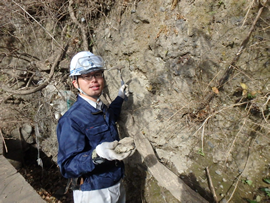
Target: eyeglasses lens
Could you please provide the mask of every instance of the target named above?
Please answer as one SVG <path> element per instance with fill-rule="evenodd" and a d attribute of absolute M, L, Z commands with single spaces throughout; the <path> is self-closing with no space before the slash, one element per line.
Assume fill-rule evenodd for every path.
<path fill-rule="evenodd" d="M 101 72 L 96 73 L 94 74 L 81 76 L 82 78 L 82 79 L 90 81 L 93 79 L 94 76 L 96 79 L 99 79 L 103 77 L 103 73 Z"/>

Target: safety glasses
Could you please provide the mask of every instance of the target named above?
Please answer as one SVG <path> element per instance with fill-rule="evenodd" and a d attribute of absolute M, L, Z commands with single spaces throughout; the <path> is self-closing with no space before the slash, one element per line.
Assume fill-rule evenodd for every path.
<path fill-rule="evenodd" d="M 103 72 L 101 71 L 97 72 L 96 72 L 92 74 L 79 75 L 81 76 L 78 76 L 84 80 L 91 81 L 95 76 L 95 79 L 99 79 L 103 78 Z"/>
<path fill-rule="evenodd" d="M 88 70 L 92 68 L 102 68 L 104 67 L 104 63 L 103 59 L 99 56 L 94 55 L 92 56 L 88 56 L 82 57 L 77 60 L 77 64 L 76 65 L 75 70 L 83 71 Z"/>

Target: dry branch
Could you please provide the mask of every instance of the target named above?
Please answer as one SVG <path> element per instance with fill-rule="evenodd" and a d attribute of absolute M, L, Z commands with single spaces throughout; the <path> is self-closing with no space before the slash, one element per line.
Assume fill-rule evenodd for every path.
<path fill-rule="evenodd" d="M 174 10 L 176 8 L 178 1 L 179 0 L 174 0 L 172 1 L 171 10 Z"/>
<path fill-rule="evenodd" d="M 80 23 L 79 22 L 76 17 L 73 9 L 72 4 L 74 3 L 73 0 L 69 0 L 69 4 L 68 8 L 70 15 L 71 18 L 74 23 L 80 28 L 82 36 L 83 42 L 83 47 L 85 51 L 89 50 L 88 47 L 87 33 L 86 30 L 85 26 Z"/>
<path fill-rule="evenodd" d="M 246 123 L 247 118 L 245 118 L 242 125 L 240 129 L 234 138 L 234 139 L 227 153 L 226 160 L 225 162 L 229 161 L 228 160 L 229 154 L 230 154 L 235 143 L 239 135 L 243 129 Z"/>
<path fill-rule="evenodd" d="M 3 142 L 3 143 L 5 147 L 5 152 L 8 153 L 8 149 L 6 144 L 5 141 L 4 136 L 3 136 L 1 128 L 0 127 L 0 132 Z"/>
<path fill-rule="evenodd" d="M 19 7 L 31 18 L 44 30 L 45 30 L 45 31 L 56 43 L 58 45 L 62 48 L 61 46 L 49 31 L 38 22 L 32 15 L 28 12 L 19 4 L 13 0 L 11 1 L 14 3 Z"/>
<path fill-rule="evenodd" d="M 218 201 L 215 190 L 213 184 L 210 174 L 208 167 L 205 168 L 207 177 L 209 182 L 209 186 L 211 191 L 213 195 L 214 201 L 217 203 Z"/>
<path fill-rule="evenodd" d="M 44 83 L 43 83 L 38 86 L 37 87 L 25 90 L 23 90 L 23 88 L 18 90 L 14 90 L 10 88 L 3 85 L 1 88 L 5 91 L 9 93 L 15 94 L 18 95 L 26 95 L 34 93 L 44 88 L 48 85 L 54 74 L 54 71 L 56 67 L 60 61 L 63 56 L 63 55 L 67 47 L 67 44 L 65 48 L 65 49 L 60 49 L 59 53 L 51 67 L 50 72 L 48 78 L 45 79 Z"/>
<path fill-rule="evenodd" d="M 245 171 L 249 161 L 250 156 L 250 152 L 252 148 L 254 142 L 257 138 L 257 136 L 252 140 L 251 141 L 249 145 L 248 150 L 247 160 L 246 160 L 244 168 L 242 172 L 238 175 L 237 180 L 235 184 L 234 188 L 228 200 L 227 199 L 227 203 L 229 203 L 233 197 L 236 190 L 238 186 L 238 184 L 244 172 Z"/>
<path fill-rule="evenodd" d="M 261 7 L 258 12 L 256 17 L 253 23 L 247 36 L 242 42 L 239 49 L 229 66 L 225 72 L 223 76 L 219 81 L 217 87 L 219 89 L 227 82 L 229 78 L 232 74 L 234 72 L 235 68 L 234 68 L 236 63 L 239 59 L 249 40 L 251 35 L 254 30 L 256 24 L 262 13 L 264 7 Z M 204 100 L 197 108 L 197 112 L 198 112 L 206 107 L 210 102 L 216 95 L 216 93 L 212 92 L 206 96 Z"/>

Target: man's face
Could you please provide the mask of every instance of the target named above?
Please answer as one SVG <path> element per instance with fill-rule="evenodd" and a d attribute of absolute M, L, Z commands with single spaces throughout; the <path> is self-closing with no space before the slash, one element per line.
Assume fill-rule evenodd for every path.
<path fill-rule="evenodd" d="M 80 95 L 87 97 L 87 98 L 96 102 L 97 99 L 101 94 L 104 87 L 104 83 L 103 72 L 101 71 L 95 71 L 97 72 L 93 72 L 79 76 L 78 77 L 78 84 L 76 80 L 73 81 L 74 88 L 78 88 L 78 86 L 81 90 L 89 96 L 82 94 Z"/>

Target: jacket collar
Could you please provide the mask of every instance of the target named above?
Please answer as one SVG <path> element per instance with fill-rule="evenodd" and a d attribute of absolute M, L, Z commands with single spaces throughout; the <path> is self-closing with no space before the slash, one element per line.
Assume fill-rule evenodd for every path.
<path fill-rule="evenodd" d="M 79 94 L 79 97 L 83 99 L 89 103 L 90 105 L 96 109 L 101 110 L 103 109 L 103 102 L 100 100 L 99 102 L 95 102 L 89 99 L 84 97 Z"/>

